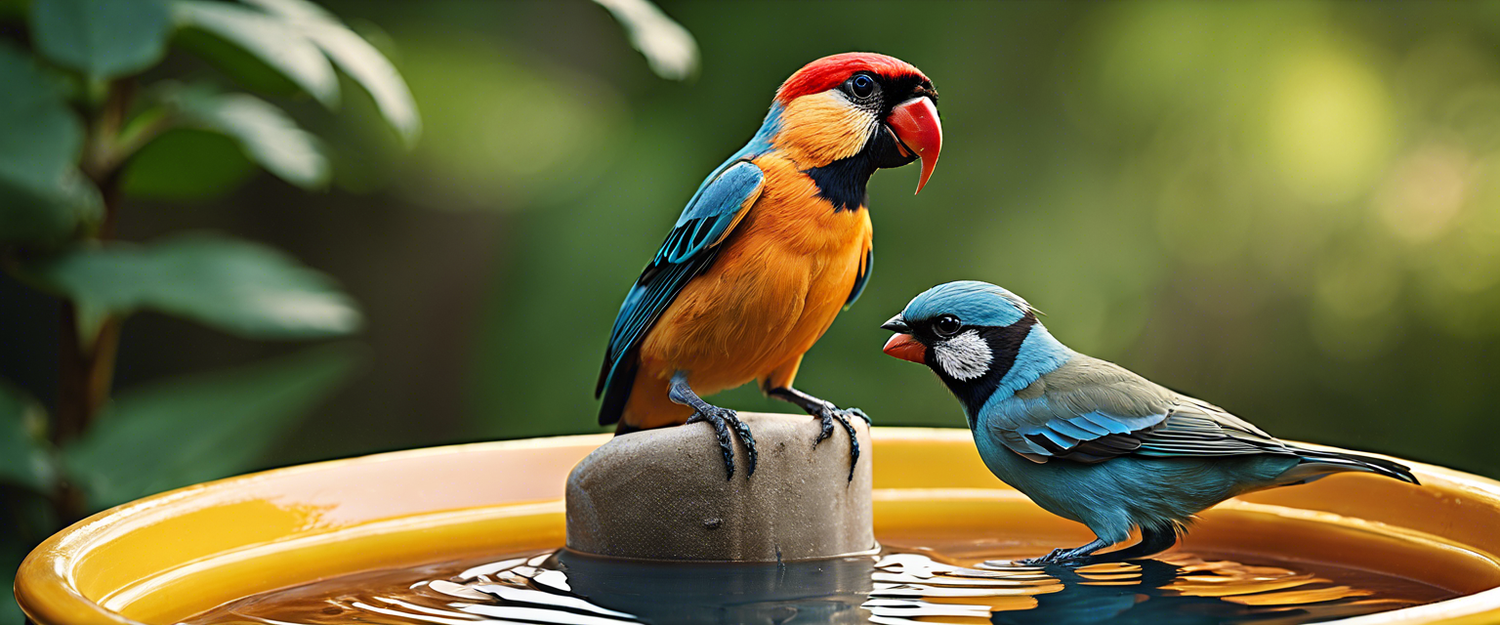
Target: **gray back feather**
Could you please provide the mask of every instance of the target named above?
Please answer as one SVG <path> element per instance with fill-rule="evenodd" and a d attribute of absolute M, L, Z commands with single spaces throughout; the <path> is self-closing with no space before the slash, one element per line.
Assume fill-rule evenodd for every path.
<path fill-rule="evenodd" d="M 1011 397 L 987 405 L 981 423 L 1009 449 L 1039 463 L 1053 458 L 1092 463 L 1127 454 L 1157 457 L 1195 457 L 1258 454 L 1294 455 L 1281 441 L 1212 404 L 1171 391 L 1113 363 L 1079 354 L 1057 369 L 1046 374 Z"/>

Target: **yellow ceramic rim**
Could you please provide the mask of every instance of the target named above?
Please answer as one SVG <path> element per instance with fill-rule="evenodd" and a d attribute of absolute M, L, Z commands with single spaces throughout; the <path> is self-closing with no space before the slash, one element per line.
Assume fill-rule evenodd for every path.
<path fill-rule="evenodd" d="M 544 548 L 562 543 L 561 471 L 612 436 L 600 434 L 472 444 L 397 452 L 285 468 L 197 485 L 146 498 L 97 514 L 50 537 L 27 558 L 18 573 L 15 590 L 24 612 L 40 625 L 132 625 L 178 618 L 201 610 L 185 609 L 181 594 L 163 590 L 189 579 L 209 597 L 221 596 L 249 574 L 269 589 L 354 571 L 413 562 L 448 560 L 484 553 L 496 545 Z M 1444 530 L 1444 537 L 1500 564 L 1500 482 L 1443 468 L 1408 462 L 1426 486 L 1408 490 L 1390 480 L 1330 478 L 1331 487 L 1269 490 L 1226 505 L 1231 508 L 1281 506 L 1360 518 L 1379 516 L 1414 531 Z M 209 544 L 199 560 L 172 561 L 172 566 L 128 583 L 99 582 L 90 558 L 106 556 L 115 539 L 172 525 L 170 520 L 198 513 L 201 521 L 228 522 L 215 511 L 256 504 L 255 489 L 275 493 L 278 484 L 322 486 L 329 497 L 363 501 L 362 516 L 325 523 L 314 505 L 307 513 L 310 524 L 280 526 L 267 531 L 264 540 L 237 543 L 218 553 Z M 877 428 L 873 429 L 878 525 L 902 522 L 898 500 L 925 492 L 1006 489 L 982 467 L 966 430 L 922 428 Z M 338 477 L 420 473 L 421 467 L 450 478 L 510 459 L 527 468 L 538 458 L 554 459 L 547 468 L 558 496 L 525 498 L 528 492 L 511 493 L 499 500 L 427 502 L 432 508 L 403 510 L 369 506 L 371 496 L 339 492 L 336 484 L 360 483 Z M 1458 625 L 1500 622 L 1500 587 L 1446 601 L 1350 619 L 1341 623 L 1444 623 Z M 83 588 L 90 583 L 109 590 L 91 599 Z M 108 608 L 125 605 L 138 620 Z M 529 540 L 510 539 L 519 529 Z M 180 530 L 168 538 L 185 538 Z"/>

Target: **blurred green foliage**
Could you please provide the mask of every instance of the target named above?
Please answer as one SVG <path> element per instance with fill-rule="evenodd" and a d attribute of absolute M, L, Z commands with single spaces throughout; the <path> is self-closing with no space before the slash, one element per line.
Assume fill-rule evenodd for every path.
<path fill-rule="evenodd" d="M 101 509 L 148 494 L 232 475 L 258 464 L 267 448 L 286 432 L 291 422 L 325 397 L 329 389 L 347 377 L 356 356 L 341 346 L 332 346 L 223 371 L 194 374 L 134 389 L 115 398 L 98 425 L 62 452 L 62 464 L 82 491 L 89 509 Z"/>
<path fill-rule="evenodd" d="M 333 159 L 342 162 L 344 184 L 392 168 L 395 155 L 416 143 L 422 126 L 410 88 L 382 50 L 392 44 L 377 28 L 358 33 L 325 9 L 306 0 L 29 0 L 0 4 L 0 258 L 9 279 L 1 282 L 0 330 L 38 347 L 36 327 L 59 323 L 54 403 L 38 402 L 37 351 L 3 351 L 4 371 L 26 379 L 26 386 L 0 380 L 0 568 L 8 576 L 28 549 L 61 525 L 141 496 L 260 467 L 293 425 L 345 381 L 361 357 L 347 345 L 328 346 L 210 373 L 178 373 L 199 368 L 183 361 L 145 382 L 128 375 L 128 390 L 112 396 L 123 319 L 162 313 L 248 340 L 306 340 L 346 336 L 362 329 L 363 313 L 335 281 L 271 246 L 209 233 L 175 233 L 183 222 L 143 235 L 130 224 L 174 212 L 151 199 L 254 213 L 263 206 L 236 207 L 234 194 L 260 168 L 300 190 L 324 190 L 334 178 Z M 696 45 L 689 33 L 646 0 L 600 0 L 659 75 L 681 80 L 697 69 Z M 570 145 L 553 141 L 544 126 L 488 136 L 496 155 L 523 149 L 547 168 L 563 157 L 577 159 L 594 135 L 621 124 L 573 125 L 590 115 L 569 114 L 573 94 L 526 91 L 576 136 Z M 431 70 L 454 95 L 493 95 L 501 105 L 529 79 L 524 67 L 512 66 L 504 88 L 469 94 L 470 78 L 439 73 L 448 60 L 438 58 Z M 151 354 L 192 354 L 195 344 L 178 336 L 155 336 L 142 332 Z M 490 179 L 483 168 L 450 160 L 443 168 L 480 184 Z M 0 597 L 0 623 L 20 619 L 9 592 Z M 46 301 L 57 306 L 50 314 L 26 315 L 27 304 Z M 438 126 L 452 137 L 477 127 Z M 124 358 L 120 370 L 131 371 L 136 359 Z"/>
<path fill-rule="evenodd" d="M 13 278 L 63 301 L 58 402 L 50 412 L 25 391 L 0 381 L 0 494 L 6 532 L 0 537 L 0 582 L 7 586 L 22 554 L 62 523 L 155 492 L 227 476 L 254 467 L 288 427 L 347 376 L 353 356 L 346 348 L 330 347 L 218 374 L 200 374 L 110 397 L 120 323 L 137 310 L 155 310 L 252 339 L 304 339 L 348 335 L 360 327 L 361 313 L 330 279 L 269 247 L 216 235 L 182 235 L 139 246 L 113 240 L 124 190 L 141 189 L 170 197 L 210 197 L 232 191 L 250 161 L 299 188 L 325 187 L 331 172 L 319 142 L 280 107 L 245 93 L 225 93 L 208 78 L 186 85 L 143 74 L 162 61 L 175 34 L 200 31 L 224 77 L 262 80 L 266 67 L 295 87 L 282 96 L 310 95 L 326 106 L 336 106 L 340 91 L 335 64 L 369 91 L 390 125 L 409 143 L 419 131 L 415 107 L 404 82 L 380 52 L 319 7 L 300 0 L 255 0 L 243 5 L 193 0 L 33 0 L 24 7 L 27 53 L 10 41 L 0 42 L 0 209 L 0 259 Z M 0 621 L 18 622 L 19 612 L 8 591 L 0 601 Z M 198 171 L 231 173 L 204 181 L 188 177 Z M 206 133 L 220 136 L 228 142 L 182 141 Z M 154 155 L 141 170 L 131 168 L 138 154 Z M 172 172 L 171 162 L 201 164 Z"/>
<path fill-rule="evenodd" d="M 924 288 L 956 278 L 984 279 L 1010 287 L 1043 309 L 1052 332 L 1075 348 L 1120 362 L 1158 381 L 1219 403 L 1283 437 L 1375 450 L 1500 476 L 1493 381 L 1500 372 L 1500 57 L 1500 5 L 1479 3 L 1161 2 L 1091 4 L 837 2 L 794 4 L 681 2 L 663 5 L 703 42 L 704 69 L 690 89 L 638 86 L 601 69 L 588 84 L 624 101 L 631 133 L 599 135 L 599 169 L 586 165 L 542 171 L 531 184 L 561 176 L 551 195 L 480 195 L 494 206 L 526 210 L 502 217 L 507 248 L 494 272 L 471 384 L 473 420 L 484 435 L 505 437 L 593 431 L 597 404 L 588 391 L 618 302 L 703 175 L 755 131 L 777 83 L 808 60 L 833 52 L 875 49 L 921 66 L 938 87 L 947 145 L 931 185 L 911 198 L 912 170 L 877 172 L 871 187 L 877 263 L 869 289 L 807 356 L 797 385 L 820 396 L 866 409 L 878 424 L 962 426 L 959 407 L 925 370 L 882 356 L 880 324 Z M 745 387 L 716 400 L 743 409 L 790 410 Z M 387 22 L 402 23 L 399 8 L 385 7 Z"/>
<path fill-rule="evenodd" d="M 159 240 L 149 247 L 116 244 L 83 248 L 35 262 L 28 267 L 27 276 L 49 286 L 74 303 L 84 336 L 95 336 L 106 320 L 144 309 L 157 310 L 249 338 L 268 339 L 324 338 L 349 334 L 359 328 L 360 315 L 355 305 L 324 276 L 271 249 L 255 244 L 212 235 L 194 234 Z"/>

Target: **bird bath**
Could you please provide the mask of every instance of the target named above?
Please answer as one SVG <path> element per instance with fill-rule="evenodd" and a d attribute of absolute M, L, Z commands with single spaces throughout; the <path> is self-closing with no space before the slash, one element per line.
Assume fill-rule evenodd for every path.
<path fill-rule="evenodd" d="M 884 551 L 832 560 L 760 564 L 625 562 L 556 551 L 564 543 L 563 485 L 571 467 L 610 436 L 589 435 L 467 445 L 392 453 L 276 470 L 180 489 L 103 512 L 50 538 L 23 563 L 15 586 L 23 609 L 39 625 L 292 622 L 476 623 L 483 619 L 543 623 L 710 622 L 1035 622 L 1259 622 L 1293 623 L 1351 617 L 1353 623 L 1488 623 L 1500 619 L 1500 482 L 1412 462 L 1423 488 L 1363 475 L 1337 475 L 1309 485 L 1256 493 L 1208 511 L 1186 542 L 1155 560 L 1075 569 L 971 569 L 985 559 L 1006 559 L 1087 541 L 1087 530 L 1039 510 L 985 471 L 965 430 L 874 428 L 874 532 Z"/>

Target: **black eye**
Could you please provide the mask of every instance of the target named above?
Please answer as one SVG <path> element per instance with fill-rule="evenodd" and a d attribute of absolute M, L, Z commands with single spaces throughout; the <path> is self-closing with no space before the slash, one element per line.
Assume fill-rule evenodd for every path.
<path fill-rule="evenodd" d="M 861 99 L 869 97 L 874 92 L 876 85 L 875 81 L 869 76 L 862 73 L 851 78 L 846 84 L 849 92 L 856 97 Z"/>
<path fill-rule="evenodd" d="M 958 333 L 962 326 L 961 321 L 956 317 L 952 315 L 942 315 L 934 320 L 932 326 L 936 334 L 942 337 L 950 337 Z"/>

